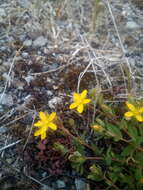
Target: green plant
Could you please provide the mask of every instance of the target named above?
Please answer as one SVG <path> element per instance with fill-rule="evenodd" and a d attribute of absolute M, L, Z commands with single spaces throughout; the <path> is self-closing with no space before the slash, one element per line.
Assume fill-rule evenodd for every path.
<path fill-rule="evenodd" d="M 56 117 L 56 125 L 61 132 L 65 135 L 69 136 L 72 140 L 73 145 L 74 149 L 70 152 L 67 147 L 59 143 L 54 143 L 54 149 L 60 151 L 64 156 L 68 156 L 68 158 L 71 163 L 71 165 L 75 170 L 88 179 L 98 182 L 101 182 L 105 184 L 105 188 L 121 190 L 121 189 L 128 190 L 134 190 L 136 189 L 141 190 L 143 187 L 143 100 L 138 101 L 133 97 L 129 97 L 127 102 L 123 104 L 114 104 L 106 105 L 102 94 L 98 98 L 93 94 L 94 90 L 90 90 L 91 99 L 86 99 L 87 91 L 88 90 L 84 90 L 81 94 L 75 93 L 73 94 L 74 98 L 74 107 L 77 111 L 77 116 L 79 117 L 79 110 L 77 109 L 80 104 L 83 106 L 83 101 L 90 101 L 88 108 L 92 113 L 93 109 L 93 106 L 96 100 L 97 108 L 97 113 L 95 116 L 94 121 L 89 126 L 88 130 L 85 131 L 84 135 L 81 136 L 76 133 L 72 134 L 72 133 L 69 129 L 64 127 L 62 120 L 58 117 Z M 40 112 L 40 116 L 41 120 L 34 124 L 41 128 L 39 135 L 42 135 L 41 131 L 44 126 L 44 133 L 46 133 L 45 128 L 47 124 L 47 127 L 53 126 L 53 120 L 55 116 L 54 111 L 50 116 L 46 115 L 42 112 Z M 69 118 L 68 122 L 76 131 L 76 124 L 73 118 Z M 90 130 L 93 130 L 91 142 L 87 142 L 86 138 L 90 132 Z M 81 109 L 80 113 L 86 114 L 86 110 Z"/>

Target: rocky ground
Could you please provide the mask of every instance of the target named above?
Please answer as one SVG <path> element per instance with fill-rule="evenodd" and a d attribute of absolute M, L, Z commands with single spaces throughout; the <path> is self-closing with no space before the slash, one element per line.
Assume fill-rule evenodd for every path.
<path fill-rule="evenodd" d="M 126 90 L 127 85 L 127 80 L 124 76 L 126 72 L 131 72 L 131 82 L 134 86 L 131 92 L 138 97 L 142 97 L 143 85 L 143 66 L 142 62 L 143 56 L 143 3 L 139 0 L 129 0 L 103 1 L 101 5 L 103 9 L 96 22 L 96 30 L 91 28 L 95 24 L 91 20 L 92 5 L 90 1 L 72 0 L 74 1 L 62 0 L 59 1 L 53 0 L 30 1 L 26 0 L 0 0 L 0 119 L 1 123 L 0 128 L 0 155 L 1 153 L 0 189 L 9 189 L 4 185 L 16 181 L 15 188 L 24 187 L 25 179 L 31 183 L 34 182 L 32 186 L 26 186 L 25 189 L 60 190 L 85 190 L 90 189 L 89 182 L 80 177 L 73 171 L 65 171 L 65 175 L 53 176 L 49 175 L 48 171 L 40 170 L 40 175 L 30 174 L 22 158 L 21 152 L 25 150 L 27 146 L 31 146 L 32 126 L 37 114 L 41 110 L 56 111 L 61 112 L 68 106 L 70 98 L 72 92 L 80 89 L 89 88 L 100 85 L 102 91 L 108 91 L 117 87 L 113 101 L 124 101 L 128 94 Z M 6 160 L 7 164 L 3 164 L 2 160 Z M 20 171 L 24 173 L 20 178 Z M 102 187 L 97 186 L 98 190 Z"/>

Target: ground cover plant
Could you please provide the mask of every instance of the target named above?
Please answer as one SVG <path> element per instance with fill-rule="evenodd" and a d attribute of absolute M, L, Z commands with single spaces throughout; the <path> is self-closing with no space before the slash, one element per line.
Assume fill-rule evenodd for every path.
<path fill-rule="evenodd" d="M 92 89 L 89 95 L 91 99 L 87 99 L 87 89 L 80 93 L 73 92 L 73 102 L 68 109 L 77 109 L 77 114 L 81 114 L 84 110 L 84 105 L 89 104 L 88 108 L 92 113 L 93 109 L 93 103 L 96 101 L 97 106 L 94 119 L 92 123 L 89 122 L 87 128 L 83 131 L 83 135 L 79 137 L 78 130 L 74 118 L 70 118 L 69 122 L 76 132 L 76 133 L 71 129 L 64 127 L 63 121 L 57 116 L 55 112 L 49 115 L 47 113 L 41 112 L 39 114 L 41 119 L 33 125 L 39 128 L 34 134 L 36 136 L 41 135 L 41 140 L 45 139 L 48 127 L 55 131 L 58 127 L 60 131 L 56 133 L 62 132 L 65 136 L 71 137 L 74 148 L 72 150 L 67 148 L 66 146 L 59 142 L 52 145 L 66 157 L 68 154 L 68 159 L 74 169 L 86 178 L 96 182 L 99 182 L 105 184 L 105 189 L 136 189 L 142 189 L 143 185 L 143 173 L 142 162 L 143 164 L 142 155 L 143 150 L 142 148 L 143 138 L 142 140 L 143 128 L 143 100 L 138 101 L 133 97 L 129 97 L 127 102 L 122 104 L 120 103 L 116 105 L 112 104 L 108 105 L 104 103 L 104 99 L 102 94 L 98 94 L 95 90 Z M 90 135 L 90 143 L 86 143 L 86 137 Z M 88 150 L 91 150 L 89 155 Z M 82 116 L 85 117 L 86 115 Z"/>

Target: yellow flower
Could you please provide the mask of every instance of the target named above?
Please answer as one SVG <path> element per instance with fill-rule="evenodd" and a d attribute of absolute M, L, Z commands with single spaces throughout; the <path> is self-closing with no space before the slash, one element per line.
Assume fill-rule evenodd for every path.
<path fill-rule="evenodd" d="M 40 120 L 33 125 L 39 128 L 34 134 L 34 136 L 38 136 L 41 135 L 41 140 L 45 139 L 46 137 L 46 133 L 49 128 L 55 131 L 56 129 L 57 131 L 57 125 L 53 123 L 54 118 L 55 120 L 56 114 L 57 113 L 53 112 L 49 115 L 49 114 L 43 112 L 39 112 L 39 114 Z"/>
<path fill-rule="evenodd" d="M 103 132 L 104 128 L 100 125 L 94 125 L 90 127 L 92 128 L 96 131 L 101 132 Z"/>
<path fill-rule="evenodd" d="M 87 94 L 87 90 L 85 90 L 81 93 L 79 93 L 79 94 L 74 92 L 73 95 L 73 102 L 70 106 L 69 108 L 72 109 L 77 108 L 77 111 L 80 113 L 82 113 L 84 109 L 84 105 L 89 103 L 91 100 L 90 99 L 86 99 Z"/>
<path fill-rule="evenodd" d="M 128 106 L 129 111 L 124 114 L 124 115 L 127 119 L 133 117 L 135 117 L 138 121 L 143 122 L 143 116 L 142 115 L 143 111 L 143 107 L 136 107 L 132 104 L 131 104 L 128 102 L 126 102 L 127 108 Z"/>

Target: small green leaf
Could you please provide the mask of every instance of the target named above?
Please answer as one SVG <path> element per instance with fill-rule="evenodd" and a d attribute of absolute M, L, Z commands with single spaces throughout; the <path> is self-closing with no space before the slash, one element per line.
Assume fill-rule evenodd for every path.
<path fill-rule="evenodd" d="M 70 126 L 74 127 L 75 126 L 75 122 L 74 119 L 70 118 L 68 121 Z"/>
<path fill-rule="evenodd" d="M 87 159 L 83 156 L 77 151 L 74 152 L 74 153 L 69 156 L 69 159 L 71 162 L 72 167 L 82 174 L 84 170 L 83 165 L 86 160 Z"/>
<path fill-rule="evenodd" d="M 56 142 L 55 144 L 54 142 L 53 148 L 57 151 L 63 152 L 61 153 L 65 155 L 67 152 L 68 154 L 68 149 L 63 145 L 60 143 Z"/>
<path fill-rule="evenodd" d="M 142 165 L 143 165 L 143 153 L 141 152 L 136 152 L 136 155 L 134 157 L 137 162 Z"/>
<path fill-rule="evenodd" d="M 109 136 L 114 137 L 115 140 L 118 141 L 122 139 L 122 134 L 119 127 L 111 124 L 107 124 L 107 127 L 106 125 L 108 132 L 107 131 L 108 135 L 111 135 Z"/>
<path fill-rule="evenodd" d="M 128 128 L 128 133 L 132 139 L 132 140 L 136 141 L 138 137 L 138 132 L 136 127 L 134 126 L 129 125 Z"/>
<path fill-rule="evenodd" d="M 97 118 L 96 117 L 96 122 L 100 125 L 104 127 L 105 125 L 105 124 L 101 119 Z"/>
<path fill-rule="evenodd" d="M 90 168 L 90 172 L 91 171 L 87 178 L 93 180 L 97 181 L 101 181 L 103 178 L 102 170 L 101 167 L 94 164 L 94 166 L 93 164 Z"/>
<path fill-rule="evenodd" d="M 113 115 L 114 115 L 112 109 L 108 106 L 106 104 L 102 104 L 101 107 L 101 108 L 105 113 L 109 113 Z"/>
<path fill-rule="evenodd" d="M 128 128 L 127 121 L 123 118 L 120 123 L 119 125 L 120 129 L 125 129 L 126 130 Z"/>
<path fill-rule="evenodd" d="M 121 154 L 123 156 L 131 156 L 129 155 L 133 154 L 134 150 L 134 147 L 130 145 L 129 145 L 127 146 L 126 146 L 123 150 Z"/>
<path fill-rule="evenodd" d="M 105 158 L 106 163 L 107 165 L 111 165 L 112 159 L 111 150 L 111 146 L 110 146 L 107 151 Z"/>
<path fill-rule="evenodd" d="M 80 143 L 79 139 L 75 137 L 73 141 L 73 143 L 76 149 L 80 154 L 85 155 L 85 147 Z"/>
<path fill-rule="evenodd" d="M 142 169 L 143 168 L 139 167 L 135 169 L 135 176 L 136 180 L 138 180 L 139 181 L 142 177 L 143 173 L 142 175 Z"/>

